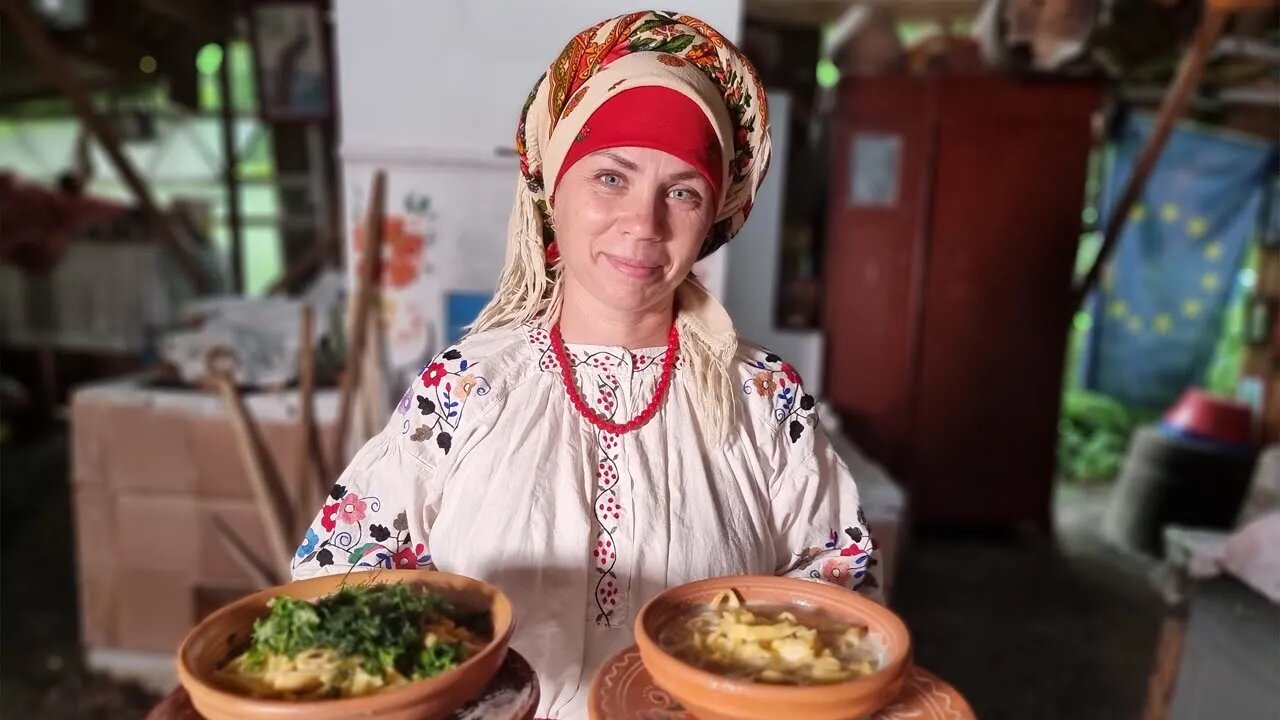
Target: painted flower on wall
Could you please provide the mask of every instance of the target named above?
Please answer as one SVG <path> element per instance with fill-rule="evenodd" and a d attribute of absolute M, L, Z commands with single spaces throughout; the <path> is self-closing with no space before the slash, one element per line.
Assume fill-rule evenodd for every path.
<path fill-rule="evenodd" d="M 382 280 L 384 285 L 395 288 L 407 287 L 415 281 L 421 274 L 426 243 L 426 236 L 419 223 L 406 221 L 405 215 L 389 215 L 383 221 L 383 257 Z M 363 221 L 354 228 L 354 247 L 357 254 L 357 261 L 362 262 L 367 230 Z"/>

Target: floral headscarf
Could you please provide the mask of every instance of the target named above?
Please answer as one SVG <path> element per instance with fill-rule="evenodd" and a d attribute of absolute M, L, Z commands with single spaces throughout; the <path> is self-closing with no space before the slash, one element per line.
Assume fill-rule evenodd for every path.
<path fill-rule="evenodd" d="M 714 221 L 699 255 L 704 258 L 729 241 L 744 224 L 769 163 L 770 146 L 767 100 L 757 72 L 743 54 L 716 30 L 694 17 L 671 12 L 636 12 L 609 19 L 574 36 L 533 89 L 522 110 L 515 140 L 521 168 L 508 233 L 507 257 L 497 291 L 472 328 L 477 331 L 534 322 L 545 324 L 558 317 L 561 299 L 560 263 L 548 259 L 546 250 L 555 239 L 554 212 L 548 195 L 571 145 L 595 110 L 615 95 L 637 87 L 654 86 L 670 88 L 688 97 L 704 111 L 719 140 L 724 180 Z M 736 400 L 737 387 L 730 369 L 737 352 L 737 336 L 730 317 L 716 299 L 691 274 L 677 290 L 682 359 L 713 433 L 724 431 Z"/>
<path fill-rule="evenodd" d="M 725 162 L 725 196 L 700 256 L 708 255 L 730 240 L 744 224 L 770 159 L 767 100 L 757 72 L 743 54 L 714 28 L 689 15 L 657 11 L 632 13 L 606 20 L 574 36 L 534 87 L 523 108 L 515 139 L 525 189 L 537 210 L 543 243 L 553 240 L 545 176 L 549 170 L 553 180 L 568 144 L 594 110 L 618 92 L 644 85 L 662 85 L 685 93 L 703 106 L 721 138 Z"/>

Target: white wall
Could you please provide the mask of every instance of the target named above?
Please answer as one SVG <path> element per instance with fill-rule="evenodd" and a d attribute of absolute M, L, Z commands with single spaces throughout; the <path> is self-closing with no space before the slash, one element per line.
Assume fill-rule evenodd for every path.
<path fill-rule="evenodd" d="M 389 372 L 407 378 L 429 357 L 443 349 L 446 299 L 452 292 L 493 290 L 506 245 L 505 231 L 519 169 L 511 151 L 520 109 L 536 81 L 574 34 L 604 19 L 650 5 L 612 0 L 542 0 L 533 3 L 496 0 L 336 0 L 334 15 L 340 101 L 345 221 L 350 251 L 352 230 L 363 216 L 370 177 L 377 168 L 388 172 L 387 213 L 401 217 L 407 230 L 426 239 L 412 281 L 390 289 L 387 312 Z M 697 16 L 736 41 L 741 35 L 742 0 L 687 0 L 674 9 Z M 723 250 L 698 269 L 713 292 L 722 293 L 728 254 Z M 424 198 L 430 201 L 429 211 L 414 211 Z"/>
<path fill-rule="evenodd" d="M 651 8 L 651 4 L 602 0 L 540 0 L 533 2 L 502 0 L 339 0 L 335 1 L 336 45 L 344 151 L 362 153 L 372 148 L 441 148 L 488 153 L 512 148 L 519 111 L 535 82 L 573 34 L 615 14 Z M 696 15 L 735 41 L 741 36 L 742 0 L 686 0 L 659 6 Z"/>
<path fill-rule="evenodd" d="M 820 395 L 823 376 L 823 339 L 820 331 L 795 331 L 778 329 L 774 325 L 778 286 L 785 190 L 785 169 L 790 146 L 788 133 L 791 99 L 786 92 L 768 92 L 772 134 L 772 168 L 758 192 L 750 217 L 740 232 L 727 247 L 732 250 L 727 259 L 727 277 L 723 299 L 742 337 L 765 346 L 793 364 L 805 380 L 806 390 Z"/>

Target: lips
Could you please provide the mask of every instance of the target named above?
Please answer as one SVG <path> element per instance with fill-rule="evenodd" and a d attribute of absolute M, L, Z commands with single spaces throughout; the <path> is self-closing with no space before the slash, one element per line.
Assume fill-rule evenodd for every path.
<path fill-rule="evenodd" d="M 662 266 L 646 261 L 622 257 L 605 253 L 604 257 L 615 270 L 628 277 L 639 279 L 646 279 L 661 273 Z"/>

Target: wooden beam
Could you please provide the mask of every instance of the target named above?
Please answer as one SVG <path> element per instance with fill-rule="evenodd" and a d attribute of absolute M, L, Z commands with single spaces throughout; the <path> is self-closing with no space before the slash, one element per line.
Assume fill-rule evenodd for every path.
<path fill-rule="evenodd" d="M 355 398 L 361 383 L 361 373 L 365 363 L 365 346 L 369 339 L 370 323 L 377 322 L 377 304 L 381 294 L 382 254 L 386 196 L 386 173 L 378 169 L 374 174 L 367 213 L 365 238 L 358 285 L 348 314 L 347 351 L 340 386 L 340 400 L 334 460 L 330 467 L 338 470 L 346 466 L 347 443 L 351 428 Z"/>
<path fill-rule="evenodd" d="M 314 243 L 302 254 L 294 258 L 275 281 L 267 289 L 267 294 L 289 293 L 297 286 L 334 261 L 334 247 L 339 243 L 333 232 L 321 232 Z"/>
<path fill-rule="evenodd" d="M 1164 720 L 1168 717 L 1170 705 L 1174 692 L 1185 641 L 1187 620 L 1178 613 L 1171 610 L 1163 622 L 1161 627 L 1154 659 L 1148 679 L 1148 688 L 1146 702 L 1142 714 L 1142 720 Z"/>
<path fill-rule="evenodd" d="M 1229 13 L 1210 6 L 1206 10 L 1193 37 L 1191 45 L 1183 57 L 1175 77 L 1161 105 L 1152 131 L 1141 150 L 1132 172 L 1125 182 L 1117 204 L 1106 222 L 1103 240 L 1096 259 L 1076 289 L 1075 304 L 1081 306 L 1099 279 L 1122 234 L 1129 216 L 1157 163 L 1178 118 L 1182 116 L 1193 92 L 1202 76 L 1209 56 L 1222 32 Z"/>
<path fill-rule="evenodd" d="M 238 155 L 231 81 L 231 67 L 232 56 L 230 38 L 222 43 L 223 53 L 218 75 L 221 105 L 220 112 L 220 128 L 224 156 L 223 173 L 224 193 L 227 205 L 227 221 L 230 234 L 230 257 L 232 289 L 237 294 L 244 292 L 244 275 L 243 228 L 237 168 L 238 164 Z"/>
<path fill-rule="evenodd" d="M 208 519 L 220 541 L 231 557 L 257 585 L 257 589 L 263 589 L 282 584 L 287 581 L 288 575 L 282 575 L 276 564 L 264 563 L 260 557 L 260 552 L 255 552 L 229 525 L 216 515 L 211 514 Z"/>
<path fill-rule="evenodd" d="M 1228 13 L 1233 12 L 1264 10 L 1277 4 L 1277 0 L 1207 0 L 1206 4 L 1208 10 Z"/>
<path fill-rule="evenodd" d="M 167 214 L 161 211 L 155 202 L 148 185 L 124 153 L 111 125 L 97 113 L 88 94 L 68 66 L 62 55 L 46 34 L 23 0 L 0 0 L 0 10 L 8 17 L 13 28 L 50 81 L 66 96 L 76 114 L 102 146 L 117 172 L 128 187 L 145 213 L 156 220 L 154 224 L 162 242 L 172 251 L 181 270 L 201 293 L 211 288 L 210 281 L 195 253 L 175 230 Z"/>
<path fill-rule="evenodd" d="M 194 34 L 202 37 L 219 38 L 224 37 L 231 32 L 233 11 L 229 3 L 222 2 L 208 3 L 197 0 L 140 0 L 141 4 L 148 10 L 183 25 Z"/>
<path fill-rule="evenodd" d="M 268 548 L 272 556 L 270 566 L 281 570 L 283 576 L 287 576 L 295 538 L 291 535 L 296 511 L 258 427 L 231 376 L 222 372 L 212 372 L 208 378 L 222 399 L 239 449 L 247 481 L 251 488 L 268 541 Z"/>
<path fill-rule="evenodd" d="M 976 16 L 982 5 L 981 0 L 746 0 L 744 11 L 745 19 L 801 27 L 819 27 L 837 20 L 854 5 L 880 6 L 889 8 L 899 20 L 926 20 L 946 21 L 970 19 Z"/>
<path fill-rule="evenodd" d="M 314 406 L 314 395 L 316 383 L 315 330 L 315 313 L 310 304 L 304 304 L 301 313 L 298 380 L 299 424 L 299 459 L 297 465 L 300 476 L 298 484 L 301 511 L 295 515 L 295 527 L 302 522 L 310 522 L 309 512 L 318 507 L 336 478 L 330 476 L 326 468 L 323 445 L 315 419 Z M 299 526 L 295 528 L 295 534 L 301 537 L 307 527 Z"/>

